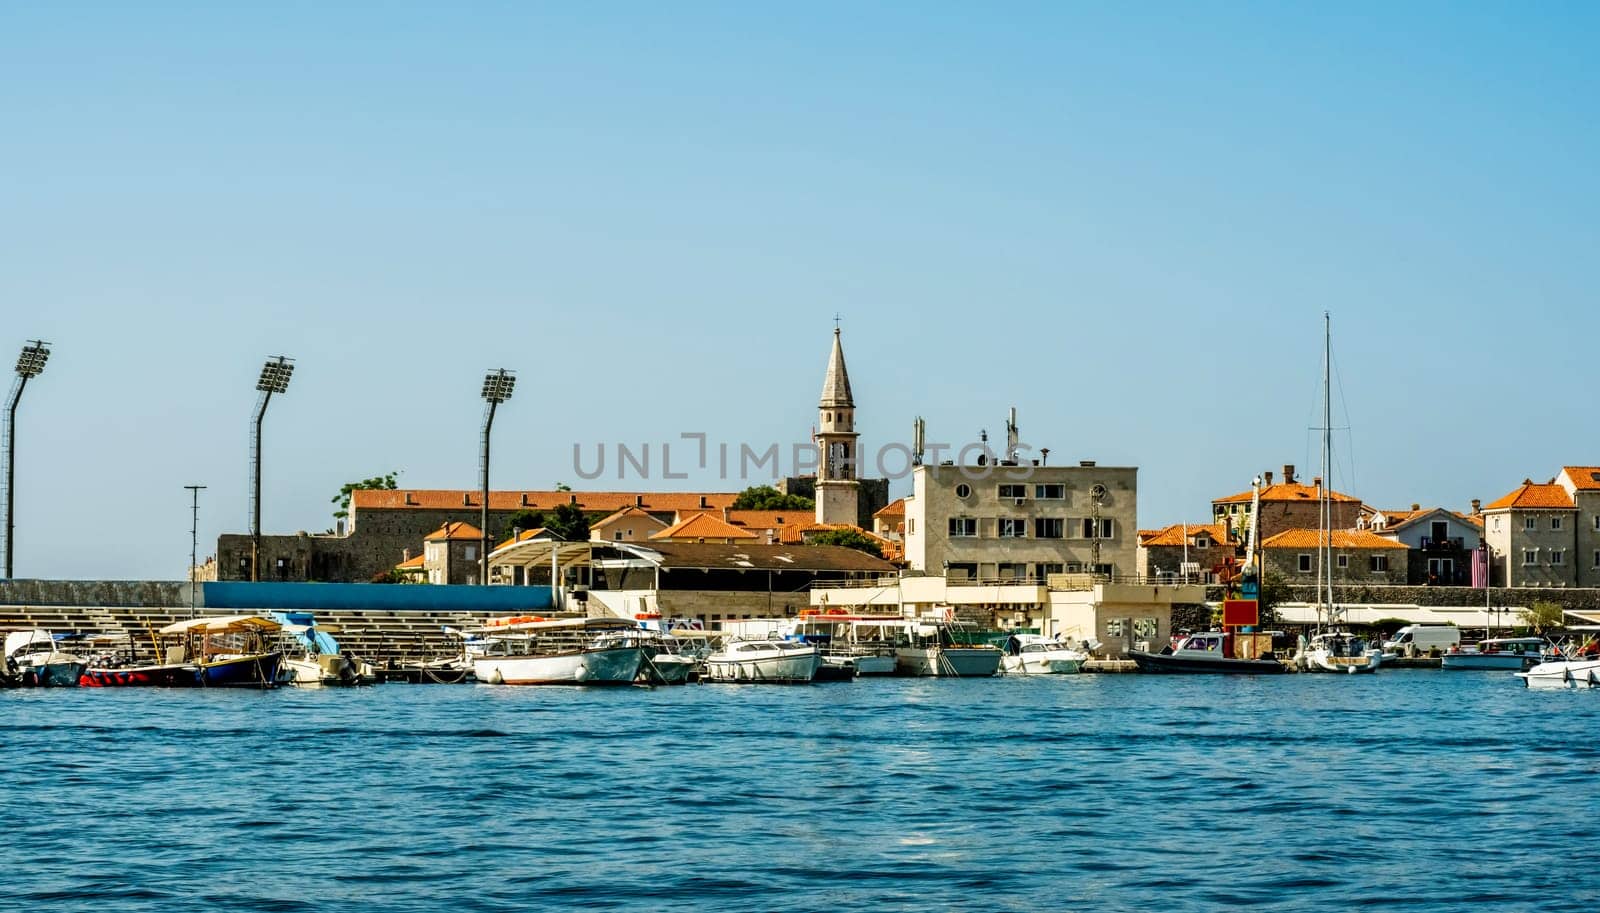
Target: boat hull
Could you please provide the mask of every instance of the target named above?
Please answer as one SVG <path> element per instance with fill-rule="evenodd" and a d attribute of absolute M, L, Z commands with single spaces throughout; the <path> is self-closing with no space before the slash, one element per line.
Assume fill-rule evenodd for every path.
<path fill-rule="evenodd" d="M 1335 656 L 1313 650 L 1307 657 L 1306 665 L 1310 671 L 1343 674 L 1371 673 L 1376 671 L 1382 662 L 1380 656 L 1372 655 L 1350 657 L 1346 656 Z"/>
<path fill-rule="evenodd" d="M 276 686 L 283 654 L 276 652 L 241 656 L 204 662 L 199 665 L 199 680 L 202 687 L 238 687 L 271 688 Z"/>
<path fill-rule="evenodd" d="M 1441 659 L 1441 668 L 1445 670 L 1458 671 L 1507 671 L 1516 672 L 1531 668 L 1540 662 L 1540 657 L 1514 653 L 1483 653 L 1445 653 Z"/>
<path fill-rule="evenodd" d="M 897 669 L 903 674 L 918 676 L 943 677 L 986 677 L 995 675 L 999 669 L 1003 653 L 996 648 L 960 647 L 897 647 Z"/>
<path fill-rule="evenodd" d="M 641 663 L 640 676 L 647 683 L 659 685 L 687 684 L 699 662 L 691 658 L 669 653 L 662 653 L 652 656 L 646 655 Z"/>
<path fill-rule="evenodd" d="M 347 656 L 324 656 L 284 657 L 277 676 L 279 684 L 301 687 L 336 687 L 361 685 L 366 683 L 356 663 Z"/>
<path fill-rule="evenodd" d="M 23 665 L 17 672 L 17 683 L 23 687 L 77 687 L 87 667 L 84 661 L 72 659 L 58 659 Z"/>
<path fill-rule="evenodd" d="M 1224 657 L 1183 657 L 1139 651 L 1130 651 L 1127 656 L 1135 661 L 1140 672 L 1180 674 L 1282 674 L 1287 671 L 1286 666 L 1274 659 L 1236 659 Z"/>
<path fill-rule="evenodd" d="M 704 679 L 714 682 L 735 683 L 808 683 L 814 680 L 822 661 L 821 655 L 813 651 L 780 656 L 773 656 L 745 659 L 718 657 L 707 658 Z"/>
<path fill-rule="evenodd" d="M 1007 674 L 1022 674 L 1026 675 L 1047 674 L 1071 674 L 1079 672 L 1086 658 L 1081 655 L 1064 651 L 1058 653 L 1054 651 L 1050 652 L 1004 656 L 1001 669 Z"/>
<path fill-rule="evenodd" d="M 199 668 L 193 665 L 179 664 L 122 668 L 88 668 L 80 678 L 80 685 L 86 687 L 197 687 L 199 683 Z"/>
<path fill-rule="evenodd" d="M 1592 688 L 1600 687 L 1600 660 L 1582 660 L 1578 661 L 1558 661 L 1541 663 L 1526 671 L 1514 673 L 1530 688 L 1541 689 Z"/>
<path fill-rule="evenodd" d="M 813 680 L 820 681 L 847 681 L 852 680 L 856 677 L 857 672 L 854 658 L 849 656 L 834 656 L 824 655 Z"/>
<path fill-rule="evenodd" d="M 632 683 L 638 675 L 643 661 L 643 650 L 637 646 L 586 650 L 567 653 L 523 656 L 490 656 L 476 657 L 473 662 L 474 673 L 480 683 L 514 685 L 611 685 Z"/>
<path fill-rule="evenodd" d="M 891 675 L 895 673 L 897 665 L 897 657 L 891 654 L 854 655 L 855 669 L 857 676 L 874 676 Z"/>

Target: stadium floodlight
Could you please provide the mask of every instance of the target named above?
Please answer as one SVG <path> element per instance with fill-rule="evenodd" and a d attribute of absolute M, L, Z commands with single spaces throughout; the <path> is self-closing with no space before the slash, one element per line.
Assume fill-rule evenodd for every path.
<path fill-rule="evenodd" d="M 488 555 L 492 545 L 489 522 L 490 450 L 490 435 L 496 407 L 510 399 L 515 385 L 515 374 L 502 368 L 489 371 L 484 378 L 481 395 L 488 402 L 481 434 L 481 493 L 480 516 L 481 550 L 479 583 L 485 585 L 489 584 L 489 570 Z"/>
<path fill-rule="evenodd" d="M 272 395 L 285 393 L 294 369 L 293 359 L 279 355 L 269 357 L 263 365 L 256 387 L 261 394 L 258 399 L 252 427 L 251 490 L 251 526 L 252 546 L 250 576 L 251 581 L 259 581 L 261 530 L 261 432 L 264 415 Z"/>
<path fill-rule="evenodd" d="M 48 341 L 30 340 L 22 349 L 15 367 L 17 378 L 13 383 L 8 400 L 3 436 L 6 468 L 5 483 L 5 579 L 13 579 L 14 560 L 15 427 L 16 409 L 28 381 L 42 373 L 50 353 Z"/>

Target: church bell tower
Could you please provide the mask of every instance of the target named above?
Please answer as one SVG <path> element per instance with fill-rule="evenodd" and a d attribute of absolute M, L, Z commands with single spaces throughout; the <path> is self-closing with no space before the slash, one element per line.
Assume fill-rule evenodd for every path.
<path fill-rule="evenodd" d="M 819 453 L 815 503 L 817 523 L 857 525 L 859 521 L 858 435 L 854 428 L 854 404 L 841 343 L 840 329 L 836 326 L 829 361 L 819 404 L 819 419 L 816 440 Z"/>

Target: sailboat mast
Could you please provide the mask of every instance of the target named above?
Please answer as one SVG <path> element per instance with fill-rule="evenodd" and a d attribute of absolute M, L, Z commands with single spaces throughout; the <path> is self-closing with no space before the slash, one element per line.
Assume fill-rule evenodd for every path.
<path fill-rule="evenodd" d="M 1329 312 L 1324 311 L 1325 333 L 1324 354 L 1322 444 L 1322 484 L 1319 492 L 1322 553 L 1320 559 L 1326 582 L 1326 612 L 1330 626 L 1334 623 L 1333 612 L 1333 577 L 1331 539 L 1332 533 L 1331 502 L 1330 496 L 1331 484 L 1331 324 Z M 1324 581 L 1319 581 L 1319 590 Z"/>

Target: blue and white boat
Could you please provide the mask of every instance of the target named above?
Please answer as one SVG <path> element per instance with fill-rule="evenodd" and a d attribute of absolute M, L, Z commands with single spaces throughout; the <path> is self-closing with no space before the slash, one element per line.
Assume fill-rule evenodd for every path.
<path fill-rule="evenodd" d="M 60 649 L 60 641 L 76 639 L 78 635 L 54 635 L 42 628 L 8 633 L 4 643 L 4 660 L 8 674 L 18 685 L 36 687 L 76 687 L 87 666 L 86 658 Z"/>
<path fill-rule="evenodd" d="M 368 685 L 376 681 L 376 674 L 370 665 L 343 653 L 332 633 L 334 629 L 318 625 L 313 614 L 308 612 L 273 612 L 271 618 L 282 626 L 285 654 L 278 673 L 278 683 L 303 687 Z"/>
<path fill-rule="evenodd" d="M 234 615 L 198 618 L 177 622 L 160 629 L 159 634 L 171 643 L 168 648 L 169 663 L 191 663 L 196 667 L 198 684 L 203 687 L 275 687 L 283 654 L 276 644 L 282 625 L 273 619 L 252 615 Z"/>
<path fill-rule="evenodd" d="M 1541 662 L 1552 647 L 1543 637 L 1488 638 L 1474 646 L 1454 647 L 1442 655 L 1441 666 L 1443 670 L 1495 670 L 1516 672 L 1529 669 Z"/>

